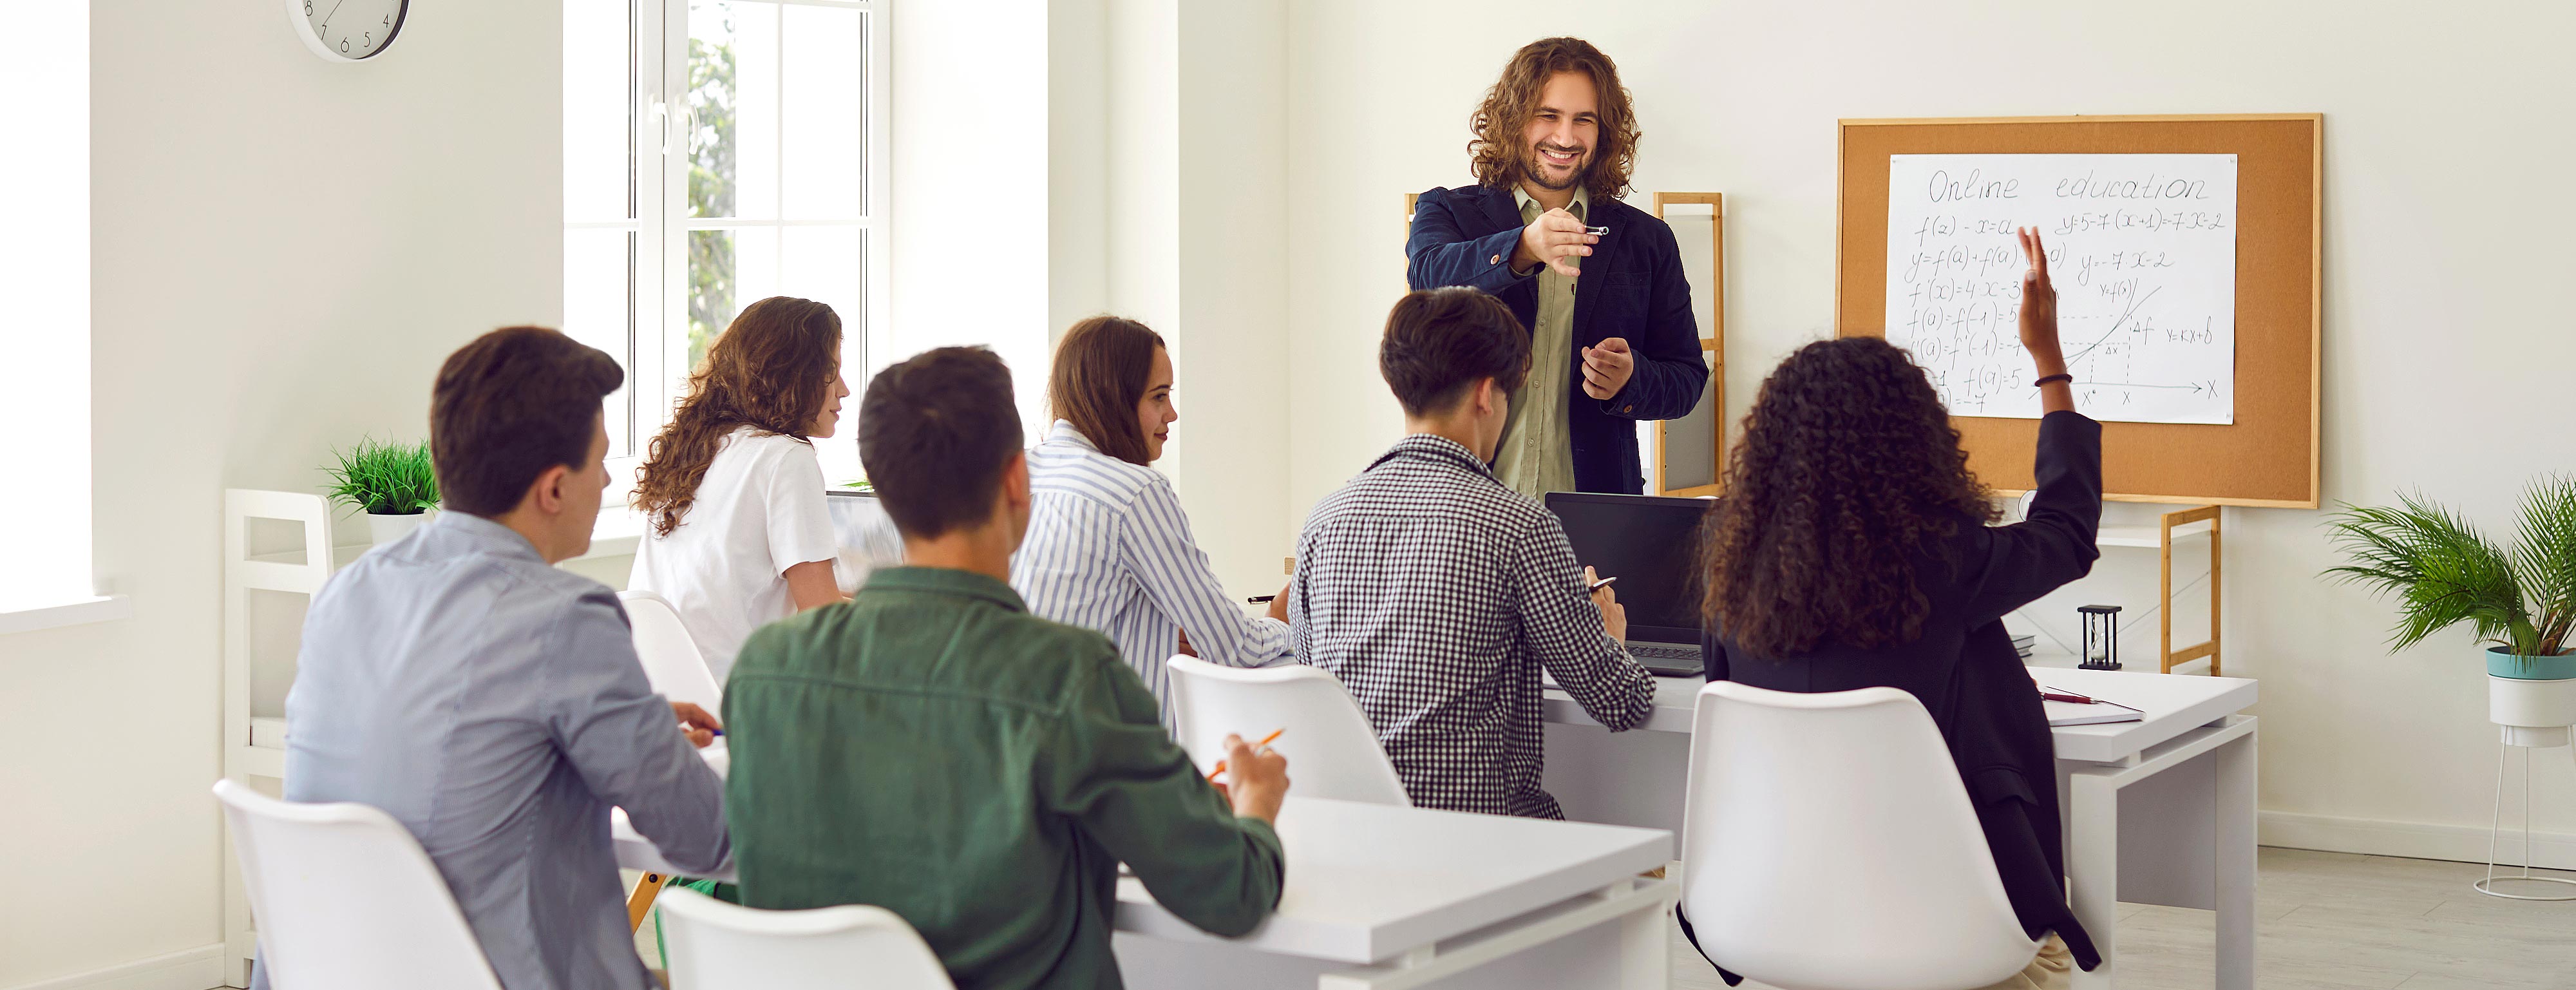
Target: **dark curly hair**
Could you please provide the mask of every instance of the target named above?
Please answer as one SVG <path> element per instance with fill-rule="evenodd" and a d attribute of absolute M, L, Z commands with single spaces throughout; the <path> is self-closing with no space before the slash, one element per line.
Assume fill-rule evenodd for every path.
<path fill-rule="evenodd" d="M 1537 111 L 1541 94 L 1548 79 L 1558 72 L 1582 72 L 1595 82 L 1599 137 L 1583 176 L 1587 194 L 1596 199 L 1615 199 L 1627 192 L 1640 136 L 1629 91 L 1619 82 L 1614 62 L 1589 42 L 1570 37 L 1553 37 L 1532 42 L 1516 52 L 1470 118 L 1472 171 L 1481 185 L 1504 189 L 1522 180 L 1528 154 L 1525 129 Z"/>
<path fill-rule="evenodd" d="M 1996 516 L 1987 491 L 1968 469 L 1958 433 L 1926 375 L 1905 351 L 1878 337 L 1850 337 L 1809 343 L 1791 355 L 1767 378 L 1746 418 L 1704 548 L 1705 616 L 1731 641 L 1754 655 L 1777 657 L 1800 655 L 1827 643 L 1867 649 L 1918 639 L 1930 608 L 1913 567 L 1918 550 Z"/>

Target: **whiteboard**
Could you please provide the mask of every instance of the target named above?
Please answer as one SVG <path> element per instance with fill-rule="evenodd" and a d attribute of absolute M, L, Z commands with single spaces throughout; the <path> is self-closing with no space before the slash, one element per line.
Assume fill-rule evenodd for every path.
<path fill-rule="evenodd" d="M 1885 328 L 1888 340 L 1913 352 L 1954 416 L 2037 418 L 2041 413 L 2032 364 L 2019 343 L 2017 323 L 2023 260 L 2012 231 L 2021 225 L 2041 229 L 2059 299 L 2061 340 L 2081 411 L 2097 420 L 2181 424 L 2234 423 L 2237 160 L 2233 154 L 1901 154 L 1890 156 Z"/>

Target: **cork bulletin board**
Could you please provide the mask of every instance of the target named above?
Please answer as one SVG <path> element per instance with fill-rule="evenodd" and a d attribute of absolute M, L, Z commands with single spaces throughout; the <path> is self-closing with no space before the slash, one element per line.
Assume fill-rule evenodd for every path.
<path fill-rule="evenodd" d="M 2223 154 L 2236 156 L 2233 421 L 2228 423 L 2104 422 L 2105 498 L 2124 501 L 2314 508 L 2319 504 L 2319 391 L 2322 157 L 2322 114 L 1846 120 L 1840 122 L 1836 325 L 1838 336 L 1884 336 L 1887 313 L 1890 155 L 1961 154 Z M 2030 488 L 2038 419 L 1954 415 L 1975 472 L 1989 485 L 2005 491 Z"/>

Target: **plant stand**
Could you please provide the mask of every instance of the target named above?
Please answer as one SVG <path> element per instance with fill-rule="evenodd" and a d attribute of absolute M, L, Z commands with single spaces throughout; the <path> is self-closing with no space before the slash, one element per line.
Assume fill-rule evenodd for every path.
<path fill-rule="evenodd" d="M 2570 747 L 2576 730 L 2565 724 L 2576 704 L 2576 680 L 2535 680 L 2490 676 L 2490 716 L 2499 725 L 2500 743 L 2486 876 L 2472 885 L 2480 892 L 2497 898 L 2528 901 L 2576 901 L 2576 892 L 2560 894 L 2509 893 L 2497 888 L 2499 882 L 2533 885 L 2550 884 L 2555 889 L 2576 888 L 2576 879 L 2533 875 L 2530 809 L 2532 803 L 2531 764 L 2538 749 L 2566 748 L 2576 757 L 2576 747 Z M 2496 875 L 2504 775 L 2509 752 L 2520 748 L 2525 754 L 2523 774 L 2523 839 L 2520 875 Z"/>

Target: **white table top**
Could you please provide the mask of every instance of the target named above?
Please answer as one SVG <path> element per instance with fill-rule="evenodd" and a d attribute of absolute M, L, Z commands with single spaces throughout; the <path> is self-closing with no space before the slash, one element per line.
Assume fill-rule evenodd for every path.
<path fill-rule="evenodd" d="M 1675 854 L 1672 835 L 1660 830 L 1459 813 L 1290 796 L 1277 824 L 1286 860 L 1286 886 L 1276 913 L 1254 932 L 1229 942 L 1260 951 L 1354 963 L 1374 963 L 1590 892 L 1663 865 Z M 1133 877 L 1119 879 L 1116 930 L 1175 940 L 1217 940 L 1160 907 Z M 677 873 L 629 823 L 622 810 L 612 814 L 612 828 L 618 864 L 625 869 Z M 712 879 L 733 880 L 730 872 Z"/>
<path fill-rule="evenodd" d="M 2171 739 L 2191 729 L 2251 706 L 2258 698 L 2258 682 L 2252 679 L 2144 672 L 2031 667 L 2035 678 L 2044 685 L 2140 708 L 2147 713 L 2141 721 L 2053 728 L 2056 755 L 2061 759 L 2091 762 L 2115 762 Z M 1691 733 L 1698 691 L 1706 684 L 1703 678 L 1656 677 L 1655 710 L 1641 729 L 1648 731 Z M 1574 725 L 1599 725 L 1568 695 L 1553 686 L 1543 691 L 1543 720 Z"/>
<path fill-rule="evenodd" d="M 1277 824 L 1286 858 L 1286 886 L 1276 913 L 1254 932 L 1229 942 L 1258 951 L 1355 963 L 1377 962 L 1596 890 L 1665 864 L 1674 853 L 1672 834 L 1659 830 L 1450 812 L 1290 796 Z M 1139 881 L 1129 876 L 1118 884 L 1117 930 L 1172 940 L 1214 940 L 1153 902 Z"/>

